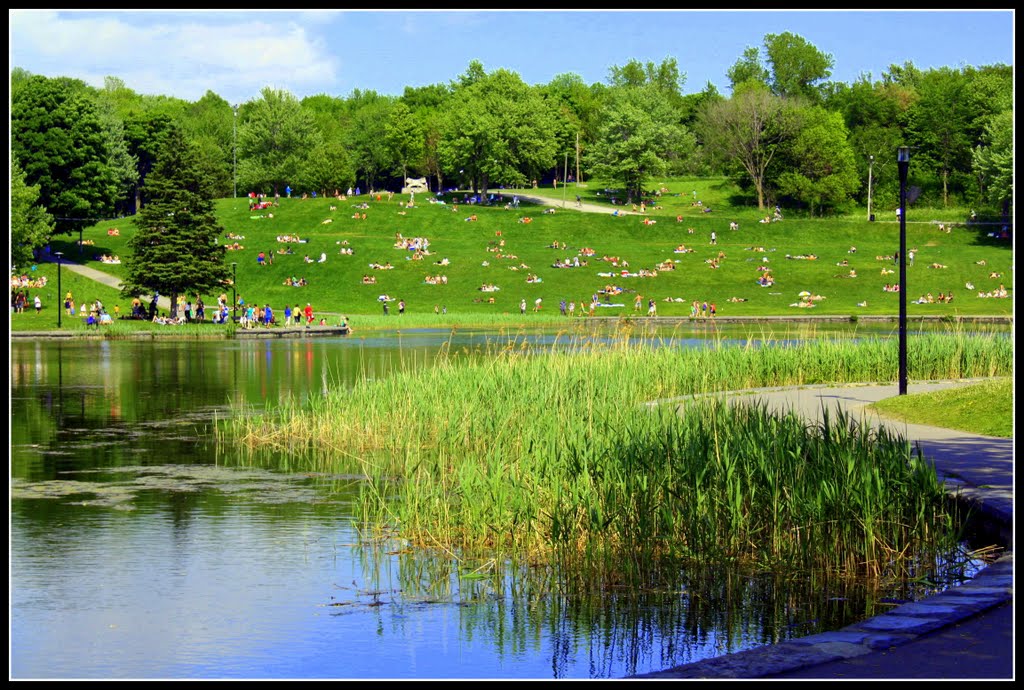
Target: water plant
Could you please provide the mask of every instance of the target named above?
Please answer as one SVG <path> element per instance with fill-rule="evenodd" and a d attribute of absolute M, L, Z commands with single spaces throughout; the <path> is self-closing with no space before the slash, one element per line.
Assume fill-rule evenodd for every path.
<path fill-rule="evenodd" d="M 301 404 L 290 400 L 259 415 L 237 414 L 220 429 L 221 438 L 253 449 L 285 451 L 316 471 L 348 472 L 364 476 L 360 500 L 368 517 L 416 545 L 463 553 L 513 554 L 530 562 L 572 564 L 560 570 L 586 587 L 602 589 L 660 581 L 681 564 L 731 564 L 754 570 L 819 570 L 836 577 L 898 578 L 956 544 L 960 520 L 947 503 L 933 468 L 904 439 L 837 413 L 815 427 L 792 415 L 775 416 L 757 405 L 736 406 L 708 393 L 766 386 L 892 380 L 896 377 L 897 343 L 882 339 L 816 339 L 796 345 L 725 346 L 712 340 L 706 348 L 678 349 L 666 338 L 642 338 L 628 328 L 604 340 L 565 334 L 562 345 L 534 350 L 524 336 L 507 338 L 488 353 L 466 353 L 459 361 L 441 356 L 430 367 L 405 367 L 386 378 L 362 381 Z M 1011 339 L 950 333 L 915 337 L 909 355 L 911 377 L 918 379 L 1006 375 L 1013 367 Z"/>

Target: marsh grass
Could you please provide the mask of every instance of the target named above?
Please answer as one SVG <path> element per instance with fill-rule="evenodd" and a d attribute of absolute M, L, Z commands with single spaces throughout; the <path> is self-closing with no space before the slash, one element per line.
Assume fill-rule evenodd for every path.
<path fill-rule="evenodd" d="M 815 427 L 794 416 L 774 416 L 758 406 L 737 407 L 702 393 L 768 386 L 891 380 L 897 375 L 897 343 L 891 340 L 813 340 L 804 344 L 676 349 L 664 336 L 639 343 L 629 328 L 604 342 L 565 333 L 565 346 L 535 351 L 515 334 L 493 351 L 453 361 L 440 357 L 430 368 L 403 368 L 387 378 L 363 381 L 301 404 L 291 400 L 260 415 L 236 415 L 218 434 L 258 452 L 281 451 L 314 470 L 362 474 L 361 503 L 369 522 L 397 530 L 414 545 L 466 552 L 490 551 L 540 563 L 565 563 L 583 587 L 610 588 L 658 578 L 658 570 L 682 563 L 732 563 L 763 570 L 803 568 L 851 577 L 896 578 L 957 542 L 959 519 L 951 513 L 933 469 L 901 438 L 860 426 L 857 420 L 836 414 Z M 908 360 L 913 379 L 1005 375 L 1012 370 L 1012 342 L 1007 338 L 950 334 L 914 337 Z"/>

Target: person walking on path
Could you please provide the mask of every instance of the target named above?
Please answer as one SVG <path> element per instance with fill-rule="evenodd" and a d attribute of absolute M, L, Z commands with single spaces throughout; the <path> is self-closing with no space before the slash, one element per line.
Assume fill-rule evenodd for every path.
<path fill-rule="evenodd" d="M 521 300 L 520 305 L 520 309 L 521 315 L 525 315 L 526 311 L 526 302 L 525 298 Z"/>

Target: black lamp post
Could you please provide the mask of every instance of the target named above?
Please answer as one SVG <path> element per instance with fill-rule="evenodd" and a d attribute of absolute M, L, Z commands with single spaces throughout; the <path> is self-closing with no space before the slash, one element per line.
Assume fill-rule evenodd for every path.
<path fill-rule="evenodd" d="M 58 328 L 61 328 L 61 313 L 63 305 L 63 301 L 61 283 L 61 257 L 63 256 L 63 252 L 54 252 L 54 254 L 57 258 L 58 267 L 57 300 L 57 317 L 58 315 L 57 324 Z"/>
<path fill-rule="evenodd" d="M 237 198 L 237 128 L 238 104 L 232 106 L 234 115 L 233 126 L 233 144 L 232 148 L 233 152 L 233 198 Z"/>
<path fill-rule="evenodd" d="M 236 311 L 237 307 L 236 286 L 236 272 L 237 262 L 232 262 L 232 298 L 233 296 L 232 315 L 233 323 L 237 323 L 237 318 Z"/>
<path fill-rule="evenodd" d="M 899 263 L 900 269 L 899 354 L 899 395 L 907 395 L 907 338 L 906 325 L 907 315 L 906 257 L 906 185 L 909 162 L 909 147 L 904 146 L 898 148 L 897 161 L 900 185 L 900 259 Z"/>

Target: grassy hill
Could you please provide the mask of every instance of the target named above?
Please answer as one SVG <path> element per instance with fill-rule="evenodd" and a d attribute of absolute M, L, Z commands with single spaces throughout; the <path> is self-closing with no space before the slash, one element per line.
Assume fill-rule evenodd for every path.
<path fill-rule="evenodd" d="M 730 206 L 735 191 L 722 180 L 678 180 L 667 182 L 644 215 L 611 203 L 613 194 L 593 184 L 586 188 L 522 190 L 528 196 L 548 196 L 550 205 L 520 204 L 519 208 L 505 208 L 513 192 L 491 206 L 463 204 L 463 193 L 444 195 L 442 205 L 418 194 L 411 208 L 407 196 L 380 197 L 281 199 L 278 206 L 251 212 L 248 198 L 216 200 L 217 211 L 225 231 L 222 244 L 232 243 L 227 234 L 239 235 L 242 249 L 227 252 L 228 262 L 236 262 L 237 293 L 249 303 L 271 304 L 279 314 L 284 305 L 312 303 L 319 312 L 380 315 L 379 295 L 392 296 L 391 313 L 397 315 L 397 300 L 405 300 L 407 314 L 433 314 L 435 305 L 453 315 L 518 314 L 522 299 L 531 313 L 536 299 L 542 299 L 542 314 L 557 313 L 560 300 L 589 304 L 592 295 L 608 288 L 622 288 L 622 294 L 599 298 L 614 305 L 595 308 L 596 316 L 635 314 L 634 301 L 639 294 L 646 314 L 648 299 L 656 299 L 658 316 L 688 316 L 692 300 L 714 302 L 719 316 L 898 314 L 899 294 L 881 289 L 900 280 L 898 267 L 891 258 L 899 248 L 899 226 L 892 212 L 876 213 L 879 222 L 868 222 L 864 216 L 821 219 L 789 216 L 779 222 L 759 223 L 764 214 L 755 208 Z M 964 212 L 909 209 L 906 245 L 916 253 L 907 273 L 909 315 L 1012 315 L 1012 243 L 963 223 Z M 99 263 L 99 254 L 128 256 L 128 239 L 135 230 L 132 218 L 97 224 L 82 233 L 89 244 L 80 255 L 75 236 L 53 241 L 53 250 L 115 275 L 124 275 L 125 266 Z M 415 261 L 413 251 L 395 246 L 398 238 L 426 238 L 429 254 Z M 953 292 L 952 303 L 913 304 L 919 296 Z M 995 290 L 1002 283 L 1010 293 L 1011 299 L 979 298 L 977 293 Z M 108 306 L 128 301 L 105 288 L 95 290 Z M 812 308 L 798 307 L 801 291 L 822 297 Z M 602 212 L 585 212 L 574 208 L 577 192 L 589 206 L 600 205 Z M 771 287 L 760 287 L 756 279 L 768 270 L 775 280 Z M 579 258 L 580 267 L 556 268 L 555 263 Z M 305 287 L 285 286 L 287 278 L 305 279 Z M 299 236 L 304 243 L 279 242 L 279 236 Z M 36 267 L 54 281 L 55 266 Z M 445 277 L 446 284 L 427 284 L 426 277 Z M 939 230 L 939 222 L 956 225 L 949 233 Z M 390 270 L 374 270 L 369 264 L 391 264 Z M 267 266 L 256 263 L 261 250 L 268 258 Z M 479 290 L 485 283 L 498 287 L 493 293 Z M 375 284 L 363 284 L 364 275 L 377 279 Z M 693 252 L 675 253 L 681 243 Z M 637 275 L 657 270 L 656 278 Z M 344 247 L 353 249 L 351 255 L 338 253 Z M 217 295 L 203 295 L 209 305 Z M 541 282 L 526 282 L 534 274 Z M 815 255 L 816 259 L 786 258 Z"/>

